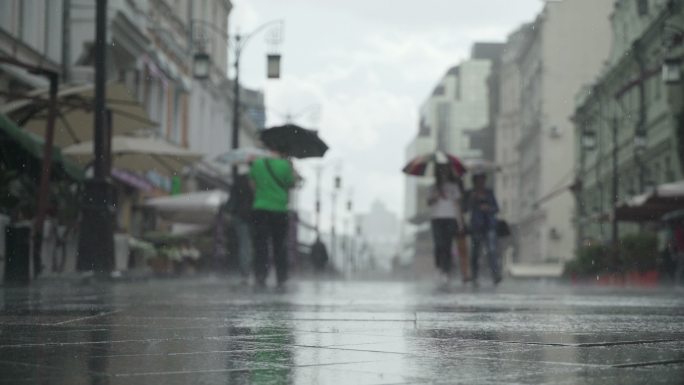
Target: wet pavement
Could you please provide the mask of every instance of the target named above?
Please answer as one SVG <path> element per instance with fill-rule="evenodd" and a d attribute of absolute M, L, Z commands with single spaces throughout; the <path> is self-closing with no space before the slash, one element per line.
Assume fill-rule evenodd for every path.
<path fill-rule="evenodd" d="M 28 288 L 0 288 L 0 384 L 289 384 L 684 384 L 684 290 L 580 288 L 555 284 L 506 282 L 498 288 L 441 288 L 429 283 L 383 282 L 292 282 L 285 292 L 270 291 L 257 292 L 217 277 L 88 285 L 47 282 Z"/>

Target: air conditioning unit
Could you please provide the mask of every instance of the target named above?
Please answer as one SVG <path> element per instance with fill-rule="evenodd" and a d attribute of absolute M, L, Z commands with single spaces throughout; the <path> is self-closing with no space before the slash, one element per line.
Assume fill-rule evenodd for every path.
<path fill-rule="evenodd" d="M 562 133 L 559 127 L 557 126 L 551 126 L 549 129 L 549 133 L 550 137 L 556 139 L 561 137 L 562 135 Z"/>
<path fill-rule="evenodd" d="M 553 227 L 549 230 L 549 238 L 553 240 L 560 240 L 561 238 L 561 234 L 559 230 L 557 228 Z"/>

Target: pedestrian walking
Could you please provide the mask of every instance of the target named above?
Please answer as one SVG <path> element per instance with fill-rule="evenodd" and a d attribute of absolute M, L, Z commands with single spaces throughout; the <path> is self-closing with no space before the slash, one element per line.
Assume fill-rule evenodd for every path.
<path fill-rule="evenodd" d="M 495 196 L 492 190 L 486 187 L 487 177 L 485 173 L 478 173 L 473 175 L 473 188 L 468 193 L 466 197 L 466 207 L 470 214 L 471 249 L 471 255 L 472 281 L 477 285 L 478 273 L 478 265 L 480 253 L 483 248 L 486 250 L 493 281 L 497 285 L 502 279 L 499 266 L 499 259 L 497 243 L 496 223 L 497 225 L 496 215 L 499 209 Z"/>
<path fill-rule="evenodd" d="M 433 237 L 435 263 L 439 270 L 446 275 L 447 279 L 451 278 L 452 262 L 452 244 L 459 230 L 463 228 L 462 212 L 460 203 L 462 198 L 462 191 L 458 184 L 449 166 L 445 164 L 437 164 L 435 172 L 435 184 L 429 188 L 427 204 L 431 207 L 431 225 Z"/>
<path fill-rule="evenodd" d="M 263 158 L 255 160 L 252 164 L 250 170 L 250 176 L 254 191 L 254 198 L 252 216 L 252 227 L 254 234 L 254 270 L 257 286 L 265 286 L 269 268 L 269 249 L 272 251 L 278 285 L 282 286 L 288 278 L 288 268 L 286 240 L 288 229 L 288 212 L 289 190 L 295 186 L 296 174 L 290 160 L 283 158 L 281 152 L 275 152 L 278 156 L 274 158 Z"/>
<path fill-rule="evenodd" d="M 329 258 L 327 249 L 325 245 L 322 241 L 319 234 L 317 234 L 315 242 L 312 244 L 311 249 L 310 255 L 312 264 L 314 268 L 315 273 L 318 275 L 322 274 L 325 270 L 328 263 Z"/>
<path fill-rule="evenodd" d="M 250 185 L 250 178 L 245 171 L 238 174 L 232 187 L 229 203 L 232 227 L 235 232 L 238 247 L 237 252 L 240 272 L 243 280 L 248 280 L 251 269 L 250 267 L 253 262 L 253 245 L 251 224 L 252 218 L 252 207 L 254 199 L 254 193 Z"/>

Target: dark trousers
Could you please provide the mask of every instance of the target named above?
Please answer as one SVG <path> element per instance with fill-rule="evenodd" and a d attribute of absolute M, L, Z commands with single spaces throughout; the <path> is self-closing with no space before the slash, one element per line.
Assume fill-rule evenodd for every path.
<path fill-rule="evenodd" d="M 452 243 L 458 229 L 458 223 L 456 219 L 442 218 L 432 219 L 431 225 L 433 237 L 435 262 L 437 267 L 443 272 L 448 273 L 452 271 Z"/>
<path fill-rule="evenodd" d="M 278 212 L 262 210 L 254 210 L 252 214 L 252 218 L 254 246 L 254 271 L 257 282 L 262 283 L 264 282 L 268 274 L 270 251 L 273 255 L 273 261 L 275 265 L 277 279 L 280 284 L 287 280 L 288 272 L 288 267 L 286 243 L 286 239 L 288 228 L 288 214 L 285 212 Z"/>

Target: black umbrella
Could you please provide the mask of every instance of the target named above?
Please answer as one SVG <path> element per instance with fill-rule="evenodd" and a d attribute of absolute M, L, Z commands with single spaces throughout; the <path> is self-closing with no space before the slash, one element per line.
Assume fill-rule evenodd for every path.
<path fill-rule="evenodd" d="M 278 126 L 267 129 L 262 132 L 260 137 L 265 146 L 271 149 L 282 153 L 285 155 L 299 158 L 322 157 L 329 148 L 321 139 L 316 131 L 306 129 L 293 124 L 285 124 L 287 125 Z"/>

